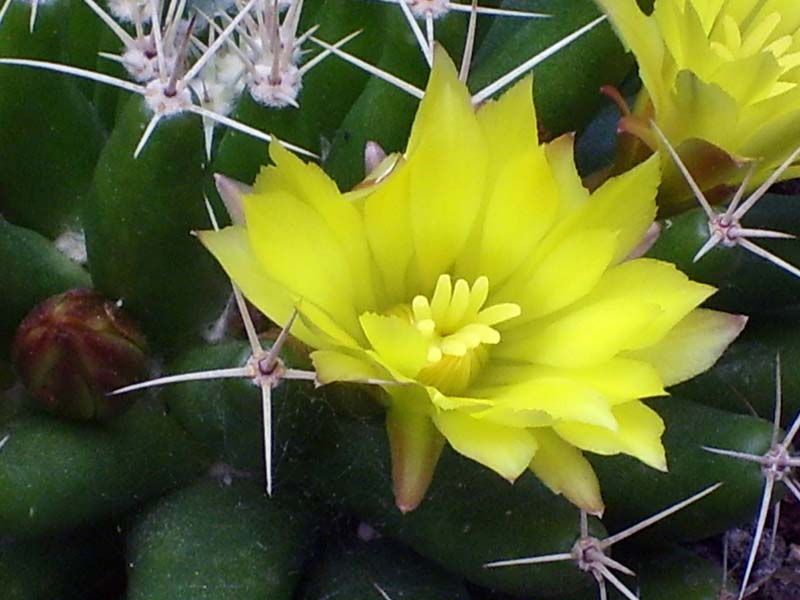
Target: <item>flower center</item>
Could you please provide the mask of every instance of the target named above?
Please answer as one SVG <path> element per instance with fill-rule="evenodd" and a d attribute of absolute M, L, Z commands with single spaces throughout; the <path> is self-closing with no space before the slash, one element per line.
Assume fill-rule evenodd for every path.
<path fill-rule="evenodd" d="M 784 73 L 800 65 L 800 54 L 792 35 L 776 35 L 775 32 L 781 23 L 781 15 L 776 12 L 766 16 L 744 29 L 740 23 L 729 14 L 722 15 L 720 23 L 711 34 L 711 50 L 722 60 L 726 62 L 741 60 L 765 52 L 771 53 Z M 770 96 L 785 92 L 797 85 L 794 80 L 782 78 L 772 85 L 769 91 Z"/>
<path fill-rule="evenodd" d="M 428 364 L 418 375 L 419 380 L 435 387 L 444 393 L 455 394 L 463 392 L 489 357 L 485 345 L 494 345 L 500 343 L 501 335 L 494 326 L 519 316 L 522 312 L 518 304 L 504 303 L 485 306 L 489 291 L 489 280 L 484 276 L 477 278 L 471 287 L 465 280 L 459 279 L 453 284 L 450 275 L 440 275 L 430 300 L 421 294 L 414 298 L 408 312 L 412 323 L 429 341 L 427 356 Z"/>

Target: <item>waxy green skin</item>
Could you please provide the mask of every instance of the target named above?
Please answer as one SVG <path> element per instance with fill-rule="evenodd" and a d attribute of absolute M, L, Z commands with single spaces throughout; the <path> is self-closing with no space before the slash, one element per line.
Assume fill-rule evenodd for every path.
<path fill-rule="evenodd" d="M 259 482 L 234 479 L 230 484 L 210 479 L 204 479 L 161 500 L 138 519 L 129 538 L 128 557 L 128 599 L 133 600 L 217 600 L 230 597 L 233 592 L 237 600 L 291 600 L 308 550 L 314 541 L 315 520 L 308 512 L 284 498 L 268 498 Z"/>
<path fill-rule="evenodd" d="M 693 257 L 709 238 L 708 219 L 700 207 L 663 222 L 660 236 L 647 256 L 675 263 L 679 269 L 695 280 L 716 286 L 719 291 L 707 302 L 709 306 L 723 310 L 748 314 L 797 309 L 800 304 L 800 278 L 739 247 L 726 247 L 720 244 L 695 263 Z M 800 213 L 796 210 L 799 198 L 775 194 L 766 194 L 743 218 L 743 227 L 775 230 L 800 236 Z M 795 240 L 752 240 L 793 265 L 800 265 L 800 247 Z"/>
<path fill-rule="evenodd" d="M 202 127 L 198 116 L 180 115 L 164 118 L 137 159 L 133 159 L 133 152 L 151 115 L 139 96 L 130 99 L 100 157 L 84 219 L 90 272 L 97 289 L 109 298 L 121 299 L 125 308 L 141 325 L 149 340 L 157 347 L 170 347 L 181 341 L 198 341 L 222 312 L 230 292 L 227 277 L 211 256 L 191 234 L 193 230 L 210 229 L 210 223 L 203 199 L 204 154 Z"/>
<path fill-rule="evenodd" d="M 635 579 L 623 575 L 619 578 L 641 598 L 648 600 L 720 600 L 722 573 L 720 565 L 697 555 L 679 546 L 660 548 L 649 555 L 632 552 L 623 552 L 613 557 L 632 569 L 638 575 Z M 562 600 L 597 600 L 597 591 L 593 590 L 562 598 Z M 623 600 L 624 596 L 615 590 L 612 585 L 607 584 L 610 600 Z M 731 583 L 729 589 L 732 590 L 736 587 Z"/>
<path fill-rule="evenodd" d="M 132 94 L 125 90 L 99 82 L 90 82 L 92 87 L 90 94 L 92 101 L 103 124 L 109 131 L 113 131 L 117 117 L 126 102 Z M 129 76 L 124 66 L 112 60 L 96 55 L 93 64 L 88 68 L 95 72 L 112 76 L 124 80 L 130 80 Z M 109 28 L 103 28 L 99 35 L 97 51 L 120 55 L 124 50 L 124 46 L 116 35 Z"/>
<path fill-rule="evenodd" d="M 0 438 L 9 436 L 0 453 L 0 489 L 14 492 L 0 494 L 0 536 L 9 535 L 31 537 L 65 531 L 113 515 L 121 514 L 138 503 L 186 483 L 207 465 L 204 455 L 159 404 L 151 401 L 138 403 L 118 419 L 105 426 L 77 424 L 37 415 L 22 417 L 2 427 Z"/>
<path fill-rule="evenodd" d="M 554 137 L 563 133 L 581 129 L 588 123 L 605 100 L 599 91 L 602 85 L 618 85 L 633 66 L 633 58 L 627 54 L 607 23 L 603 23 L 548 59 L 534 70 L 534 95 L 540 127 L 550 136 Z M 511 1 L 505 0 L 502 7 L 545 13 L 553 16 L 546 19 L 527 19 L 521 23 L 515 19 L 495 19 L 479 50 L 468 82 L 470 89 L 474 93 L 569 34 L 594 20 L 601 15 L 593 0 L 533 0 Z"/>
<path fill-rule="evenodd" d="M 629 560 L 625 562 L 636 572 L 640 574 L 640 594 L 649 600 L 719 600 L 723 575 L 720 565 L 679 547 L 674 547 L 643 557 L 639 554 L 639 560 Z M 729 589 L 736 589 L 732 583 Z"/>
<path fill-rule="evenodd" d="M 350 65 L 336 55 L 330 55 L 305 76 L 299 102 L 308 126 L 314 136 L 312 150 L 318 152 L 322 150 L 322 140 L 331 138 L 350 108 L 362 91 L 370 78 L 367 73 Z M 360 29 L 362 33 L 342 47 L 343 51 L 372 63 L 380 57 L 382 48 L 385 43 L 387 22 L 391 22 L 396 7 L 371 0 L 359 0 L 347 3 L 335 0 L 324 0 L 319 8 L 308 21 L 309 25 L 321 25 L 314 36 L 331 44 Z M 316 45 L 310 42 L 309 47 Z"/>
<path fill-rule="evenodd" d="M 635 543 L 689 542 L 713 536 L 750 519 L 758 507 L 764 480 L 759 465 L 710 453 L 701 447 L 706 446 L 760 455 L 770 448 L 772 426 L 769 422 L 754 417 L 730 413 L 672 396 L 653 401 L 651 405 L 664 419 L 666 430 L 662 440 L 666 450 L 669 473 L 662 473 L 630 457 L 622 456 L 602 457 L 586 453 L 598 475 L 606 504 L 604 523 L 613 532 L 619 531 L 712 485 L 722 481 L 723 486 L 709 496 L 686 508 L 662 523 L 654 525 L 633 538 Z"/>
<path fill-rule="evenodd" d="M 227 379 L 176 384 L 162 388 L 158 394 L 168 407 L 171 414 L 191 437 L 203 445 L 211 457 L 237 469 L 249 471 L 257 478 L 263 478 L 264 466 L 261 390 L 248 379 Z M 312 385 L 306 382 L 283 381 L 272 391 L 275 460 L 274 465 L 274 480 L 278 490 L 292 473 L 302 472 L 305 463 L 300 457 L 315 450 L 313 441 L 323 421 L 330 416 L 330 408 L 314 394 Z M 187 351 L 170 364 L 169 373 L 180 373 L 243 366 L 251 355 L 249 347 L 244 341 L 230 341 L 210 346 L 203 346 Z M 280 353 L 285 363 L 294 368 L 308 368 L 303 360 L 286 349 Z M 314 460 L 312 453 L 307 460 Z"/>
<path fill-rule="evenodd" d="M 68 227 L 76 227 L 80 209 L 91 182 L 92 173 L 106 135 L 92 104 L 81 92 L 72 78 L 26 67 L 3 65 L 0 69 L 0 128 L 4 141 L 0 146 L 0 213 L 11 222 L 34 229 L 50 237 L 55 237 Z M 66 0 L 40 2 L 35 32 L 29 33 L 30 3 L 17 0 L 11 4 L 0 26 L 0 57 L 34 59 L 58 62 L 61 56 L 69 7 Z"/>
<path fill-rule="evenodd" d="M 78 264 L 61 253 L 50 240 L 32 230 L 14 225 L 0 218 L 0 271 L 0 288 L 3 292 L 0 296 L 0 356 L 7 354 L 17 326 L 31 309 L 40 302 L 51 296 L 73 288 L 88 287 L 92 284 L 87 272 Z"/>
<path fill-rule="evenodd" d="M 334 598 L 345 600 L 378 600 L 376 584 L 391 598 L 407 600 L 469 600 L 470 596 L 461 581 L 407 549 L 385 538 L 365 542 L 355 537 L 348 538 L 339 533 L 339 538 L 330 541 L 325 554 L 318 565 L 308 574 L 301 600 L 326 600 Z"/>
<path fill-rule="evenodd" d="M 63 58 L 66 63 L 93 71 L 98 61 L 98 54 L 101 35 L 108 29 L 83 0 L 79 2 L 69 2 L 68 34 L 64 43 Z M 89 80 L 74 80 L 83 93 L 91 100 L 93 96 L 95 83 Z"/>

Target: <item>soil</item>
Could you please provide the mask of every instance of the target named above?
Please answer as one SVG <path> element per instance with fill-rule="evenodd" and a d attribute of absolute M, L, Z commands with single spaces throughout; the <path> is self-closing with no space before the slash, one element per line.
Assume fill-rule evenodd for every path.
<path fill-rule="evenodd" d="M 800 504 L 790 493 L 781 500 L 780 517 L 774 542 L 772 532 L 773 522 L 772 512 L 768 519 L 747 589 L 744 597 L 750 600 L 800 600 Z M 729 582 L 728 589 L 721 592 L 719 600 L 736 600 L 738 596 L 738 589 L 746 567 L 752 541 L 752 527 L 732 529 L 725 536 L 705 541 L 694 548 L 699 554 L 715 559 L 723 565 L 724 542 L 727 537 Z"/>

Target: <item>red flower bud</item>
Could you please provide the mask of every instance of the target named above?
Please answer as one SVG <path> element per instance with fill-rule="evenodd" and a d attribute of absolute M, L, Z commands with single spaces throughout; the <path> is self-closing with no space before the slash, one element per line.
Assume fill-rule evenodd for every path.
<path fill-rule="evenodd" d="M 135 325 L 116 304 L 90 290 L 76 289 L 50 298 L 33 309 L 19 326 L 12 350 L 13 361 L 25 385 L 32 396 L 45 410 L 64 417 L 81 420 L 110 418 L 125 409 L 129 403 L 127 396 L 107 396 L 108 392 L 142 379 L 147 373 L 147 362 L 145 352 L 145 340 Z"/>

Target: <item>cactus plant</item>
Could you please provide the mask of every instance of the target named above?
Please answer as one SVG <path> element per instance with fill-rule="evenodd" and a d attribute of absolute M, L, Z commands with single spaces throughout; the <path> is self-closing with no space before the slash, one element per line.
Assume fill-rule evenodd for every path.
<path fill-rule="evenodd" d="M 797 174 L 798 8 L 779 0 L 125 0 L 5 0 L 0 3 L 0 470 L 0 566 L 14 598 L 45 597 L 29 579 L 43 574 L 52 593 L 85 598 L 454 598 L 717 598 L 727 589 L 727 566 L 708 558 L 736 526 L 754 527 L 754 536 L 735 571 L 741 599 L 754 591 L 770 508 L 800 494 L 791 446 L 800 422 L 795 343 L 798 304 L 797 206 L 773 184 Z M 770 537 L 796 534 L 775 525 Z"/>

